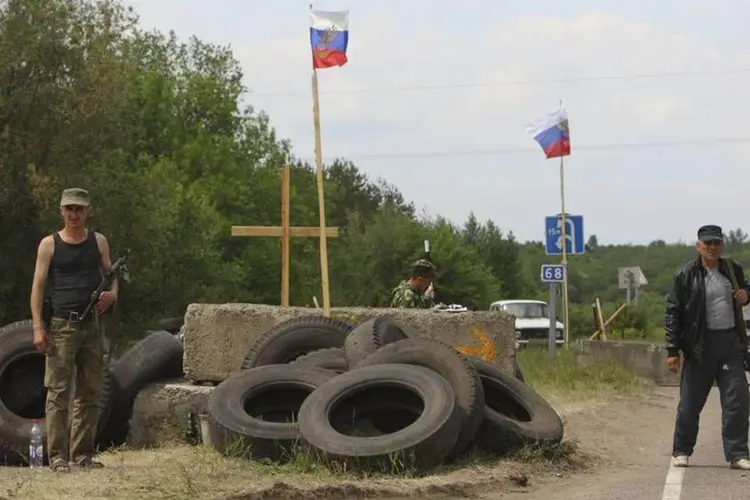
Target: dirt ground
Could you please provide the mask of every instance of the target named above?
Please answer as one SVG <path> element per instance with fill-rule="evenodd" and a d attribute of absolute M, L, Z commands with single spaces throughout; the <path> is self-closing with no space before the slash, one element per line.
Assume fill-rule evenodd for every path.
<path fill-rule="evenodd" d="M 657 388 L 643 396 L 630 398 L 616 398 L 612 404 L 602 404 L 570 416 L 566 428 L 568 437 L 577 440 L 583 453 L 588 454 L 589 461 L 584 468 L 571 474 L 541 474 L 524 489 L 497 489 L 476 496 L 484 500 L 546 500 L 552 498 L 556 500 L 571 500 L 613 498 L 608 494 L 617 484 L 647 481 L 651 473 L 657 475 L 659 491 L 662 487 L 671 449 L 671 440 L 678 399 L 678 388 Z M 622 498 L 632 498 L 626 494 Z M 633 499 L 642 498 L 636 495 Z"/>
<path fill-rule="evenodd" d="M 639 461 L 648 450 L 657 429 L 649 423 L 670 421 L 674 413 L 673 400 L 658 390 L 639 396 L 620 396 L 601 394 L 583 399 L 549 398 L 565 422 L 566 439 L 578 444 L 578 450 L 570 460 L 555 464 L 539 458 L 524 462 L 473 460 L 460 466 L 446 467 L 426 478 L 354 478 L 334 474 L 310 464 L 276 467 L 240 460 L 226 459 L 208 448 L 176 445 L 150 450 L 123 450 L 106 452 L 101 458 L 107 467 L 101 470 L 77 471 L 61 475 L 50 471 L 9 468 L 0 473 L 0 498 L 69 499 L 198 499 L 221 500 L 357 498 L 399 499 L 412 497 L 453 498 L 504 498 L 522 492 L 526 498 L 533 491 L 570 480 L 583 481 Z"/>

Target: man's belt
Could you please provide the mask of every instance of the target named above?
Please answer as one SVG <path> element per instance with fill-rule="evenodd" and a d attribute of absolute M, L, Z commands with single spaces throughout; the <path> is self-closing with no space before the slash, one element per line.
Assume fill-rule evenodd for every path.
<path fill-rule="evenodd" d="M 52 316 L 55 317 L 66 320 L 72 323 L 80 323 L 82 320 L 80 312 L 76 311 L 69 311 L 56 309 L 52 309 Z"/>

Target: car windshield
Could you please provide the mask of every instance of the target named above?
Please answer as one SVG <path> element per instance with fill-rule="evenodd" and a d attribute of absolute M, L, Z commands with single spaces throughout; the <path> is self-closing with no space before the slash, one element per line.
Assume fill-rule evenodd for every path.
<path fill-rule="evenodd" d="M 513 304 L 507 304 L 503 306 L 503 309 L 518 318 L 549 318 L 547 304 L 535 303 L 515 303 Z"/>

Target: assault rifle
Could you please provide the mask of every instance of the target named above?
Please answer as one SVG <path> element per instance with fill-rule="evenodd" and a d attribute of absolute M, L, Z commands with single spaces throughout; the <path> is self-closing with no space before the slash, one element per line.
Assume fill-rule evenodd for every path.
<path fill-rule="evenodd" d="M 127 269 L 124 264 L 131 251 L 130 249 L 126 249 L 123 256 L 116 260 L 108 271 L 104 271 L 103 279 L 92 294 L 92 297 L 86 308 L 79 317 L 78 321 L 83 322 L 88 318 L 95 306 L 102 292 L 109 288 L 115 275 L 119 273 L 127 273 Z"/>

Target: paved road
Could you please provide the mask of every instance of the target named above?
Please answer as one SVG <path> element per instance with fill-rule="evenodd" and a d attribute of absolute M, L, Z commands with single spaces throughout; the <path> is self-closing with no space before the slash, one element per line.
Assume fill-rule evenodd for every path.
<path fill-rule="evenodd" d="M 638 440 L 635 434 L 638 430 L 634 429 L 633 446 L 637 446 L 643 451 L 643 458 L 638 464 L 601 473 L 576 475 L 572 478 L 546 484 L 535 491 L 523 493 L 488 494 L 485 498 L 489 500 L 545 500 L 549 499 L 564 500 L 750 500 L 750 473 L 730 469 L 723 456 L 721 440 L 721 412 L 717 389 L 713 389 L 702 415 L 698 443 L 689 468 L 676 470 L 669 467 L 673 418 L 664 418 L 654 422 L 647 443 Z M 679 393 L 677 388 L 668 388 L 665 392 Z"/>

